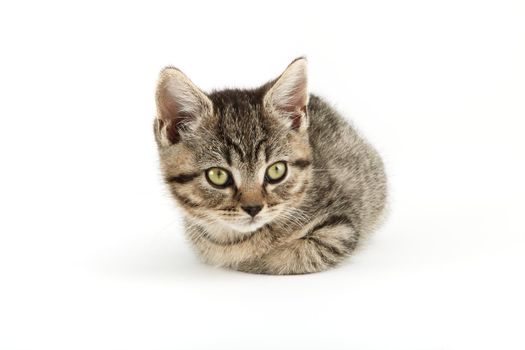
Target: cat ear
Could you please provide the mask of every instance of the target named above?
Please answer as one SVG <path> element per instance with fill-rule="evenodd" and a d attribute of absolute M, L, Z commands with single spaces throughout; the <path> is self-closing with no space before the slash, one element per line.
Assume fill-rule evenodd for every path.
<path fill-rule="evenodd" d="M 292 129 L 297 130 L 306 130 L 308 122 L 307 117 L 308 94 L 307 85 L 307 58 L 301 57 L 292 62 L 278 79 L 274 82 L 273 86 L 269 89 L 264 98 L 264 104 L 267 109 L 281 117 L 284 122 Z"/>
<path fill-rule="evenodd" d="M 157 131 L 161 144 L 166 145 L 170 145 L 180 141 L 182 133 L 193 130 L 203 116 L 211 114 L 213 109 L 213 105 L 209 98 L 196 86 L 179 70 L 175 68 L 165 68 L 161 73 L 159 79 L 156 92 L 157 114 Z"/>

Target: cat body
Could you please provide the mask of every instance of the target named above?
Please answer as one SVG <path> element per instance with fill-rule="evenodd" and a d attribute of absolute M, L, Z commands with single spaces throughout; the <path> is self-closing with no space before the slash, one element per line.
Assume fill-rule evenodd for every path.
<path fill-rule="evenodd" d="M 376 151 L 334 110 L 320 98 L 307 92 L 306 59 L 300 58 L 291 63 L 280 77 L 256 89 L 248 90 L 225 90 L 204 94 L 178 70 L 170 67 L 161 73 L 157 94 L 158 113 L 155 130 L 163 173 L 172 194 L 185 213 L 186 234 L 205 262 L 247 272 L 271 274 L 297 274 L 321 271 L 337 265 L 353 252 L 362 238 L 377 226 L 384 210 L 386 198 L 386 179 L 382 162 Z"/>

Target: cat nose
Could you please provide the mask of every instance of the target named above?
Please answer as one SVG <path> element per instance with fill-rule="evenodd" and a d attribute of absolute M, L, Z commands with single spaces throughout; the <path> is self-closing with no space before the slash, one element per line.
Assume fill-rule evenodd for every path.
<path fill-rule="evenodd" d="M 262 210 L 262 206 L 260 205 L 254 205 L 250 206 L 241 206 L 241 208 L 251 216 L 254 217 Z"/>

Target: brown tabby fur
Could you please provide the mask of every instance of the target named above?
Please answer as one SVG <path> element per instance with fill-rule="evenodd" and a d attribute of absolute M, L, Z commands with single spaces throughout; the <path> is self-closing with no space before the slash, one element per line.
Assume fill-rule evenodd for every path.
<path fill-rule="evenodd" d="M 211 264 L 248 272 L 270 274 L 300 274 L 321 271 L 337 265 L 353 252 L 361 238 L 376 227 L 384 210 L 386 195 L 386 181 L 382 162 L 376 151 L 335 111 L 317 96 L 308 94 L 306 87 L 306 60 L 301 58 L 294 61 L 278 79 L 252 90 L 223 90 L 205 94 L 175 68 L 167 68 L 161 73 L 157 93 L 158 116 L 155 122 L 155 134 L 158 145 L 162 170 L 171 193 L 185 214 L 186 233 L 204 261 Z M 234 178 L 234 185 L 224 189 L 216 189 L 208 183 L 204 174 L 206 169 L 217 166 L 228 170 Z M 286 161 L 289 170 L 284 181 L 274 185 L 264 181 L 264 170 L 275 161 Z M 241 205 L 263 205 L 258 226 L 248 223 L 250 216 L 242 210 Z M 287 89 L 278 91 L 279 84 Z"/>

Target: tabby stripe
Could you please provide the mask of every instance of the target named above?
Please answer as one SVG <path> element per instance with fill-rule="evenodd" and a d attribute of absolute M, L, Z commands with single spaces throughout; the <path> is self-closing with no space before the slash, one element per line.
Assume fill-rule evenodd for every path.
<path fill-rule="evenodd" d="M 271 145 L 272 144 L 267 143 L 265 147 L 265 161 L 268 162 L 270 158 L 273 151 Z"/>
<path fill-rule="evenodd" d="M 229 147 L 234 149 L 238 154 L 241 161 L 242 162 L 246 161 L 245 160 L 245 156 L 246 156 L 241 147 L 230 138 L 225 135 L 224 134 L 224 138 L 226 143 Z"/>
<path fill-rule="evenodd" d="M 183 184 L 187 183 L 191 181 L 198 176 L 199 176 L 199 173 L 190 173 L 188 174 L 182 174 L 175 176 L 168 177 L 166 180 L 168 183 L 173 183 L 173 182 L 181 184 Z"/>
<path fill-rule="evenodd" d="M 349 253 L 353 251 L 356 248 L 357 244 L 357 238 L 354 240 L 347 239 L 343 240 L 342 241 L 342 242 L 344 246 L 347 250 Z"/>
<path fill-rule="evenodd" d="M 267 189 L 267 183 L 268 182 L 264 181 L 262 187 L 263 197 L 264 195 L 265 199 L 268 194 Z"/>
<path fill-rule="evenodd" d="M 299 159 L 294 161 L 290 164 L 297 167 L 303 169 L 311 165 L 311 161 L 310 161 L 306 159 Z"/>
<path fill-rule="evenodd" d="M 264 142 L 267 142 L 267 139 L 265 138 L 257 142 L 256 146 L 255 144 L 254 153 L 252 159 L 255 161 L 257 161 L 260 148 Z"/>
<path fill-rule="evenodd" d="M 344 256 L 355 248 L 355 244 L 348 244 L 351 243 L 347 241 L 343 242 L 343 247 L 347 249 L 342 250 L 332 245 L 326 243 L 321 240 L 313 235 L 316 231 L 325 227 L 335 226 L 342 225 L 346 225 L 354 229 L 351 221 L 348 217 L 341 215 L 335 215 L 328 218 L 324 221 L 317 225 L 308 232 L 302 239 L 310 241 L 315 244 L 321 258 L 326 263 L 327 258 L 322 252 L 321 248 L 322 248 L 331 253 L 335 257 L 342 257 Z M 330 261 L 330 264 L 335 264 L 335 262 Z M 343 251 L 348 249 L 348 252 Z"/>
<path fill-rule="evenodd" d="M 229 148 L 226 147 L 223 151 L 222 154 L 226 161 L 229 166 L 232 166 L 231 154 Z"/>
<path fill-rule="evenodd" d="M 336 247 L 332 245 L 330 245 L 315 237 L 310 236 L 310 237 L 305 238 L 308 240 L 314 243 L 315 243 L 318 248 L 321 247 L 327 250 L 335 256 L 337 257 L 341 257 L 345 255 L 345 253 Z"/>
<path fill-rule="evenodd" d="M 329 259 L 323 250 L 321 245 L 320 245 L 316 243 L 312 240 L 312 244 L 313 244 L 317 252 L 317 253 L 321 259 L 322 262 L 327 266 L 332 266 L 336 264 L 336 261 Z"/>
<path fill-rule="evenodd" d="M 335 216 L 331 216 L 324 221 L 313 227 L 305 237 L 320 229 L 324 227 L 335 226 L 344 224 L 349 226 L 353 229 L 354 227 L 352 222 L 348 217 L 341 215 L 333 215 Z"/>
<path fill-rule="evenodd" d="M 197 208 L 195 207 L 200 207 L 200 205 L 194 202 L 188 198 L 179 194 L 175 192 L 173 192 L 174 197 L 182 203 L 190 207 Z"/>

